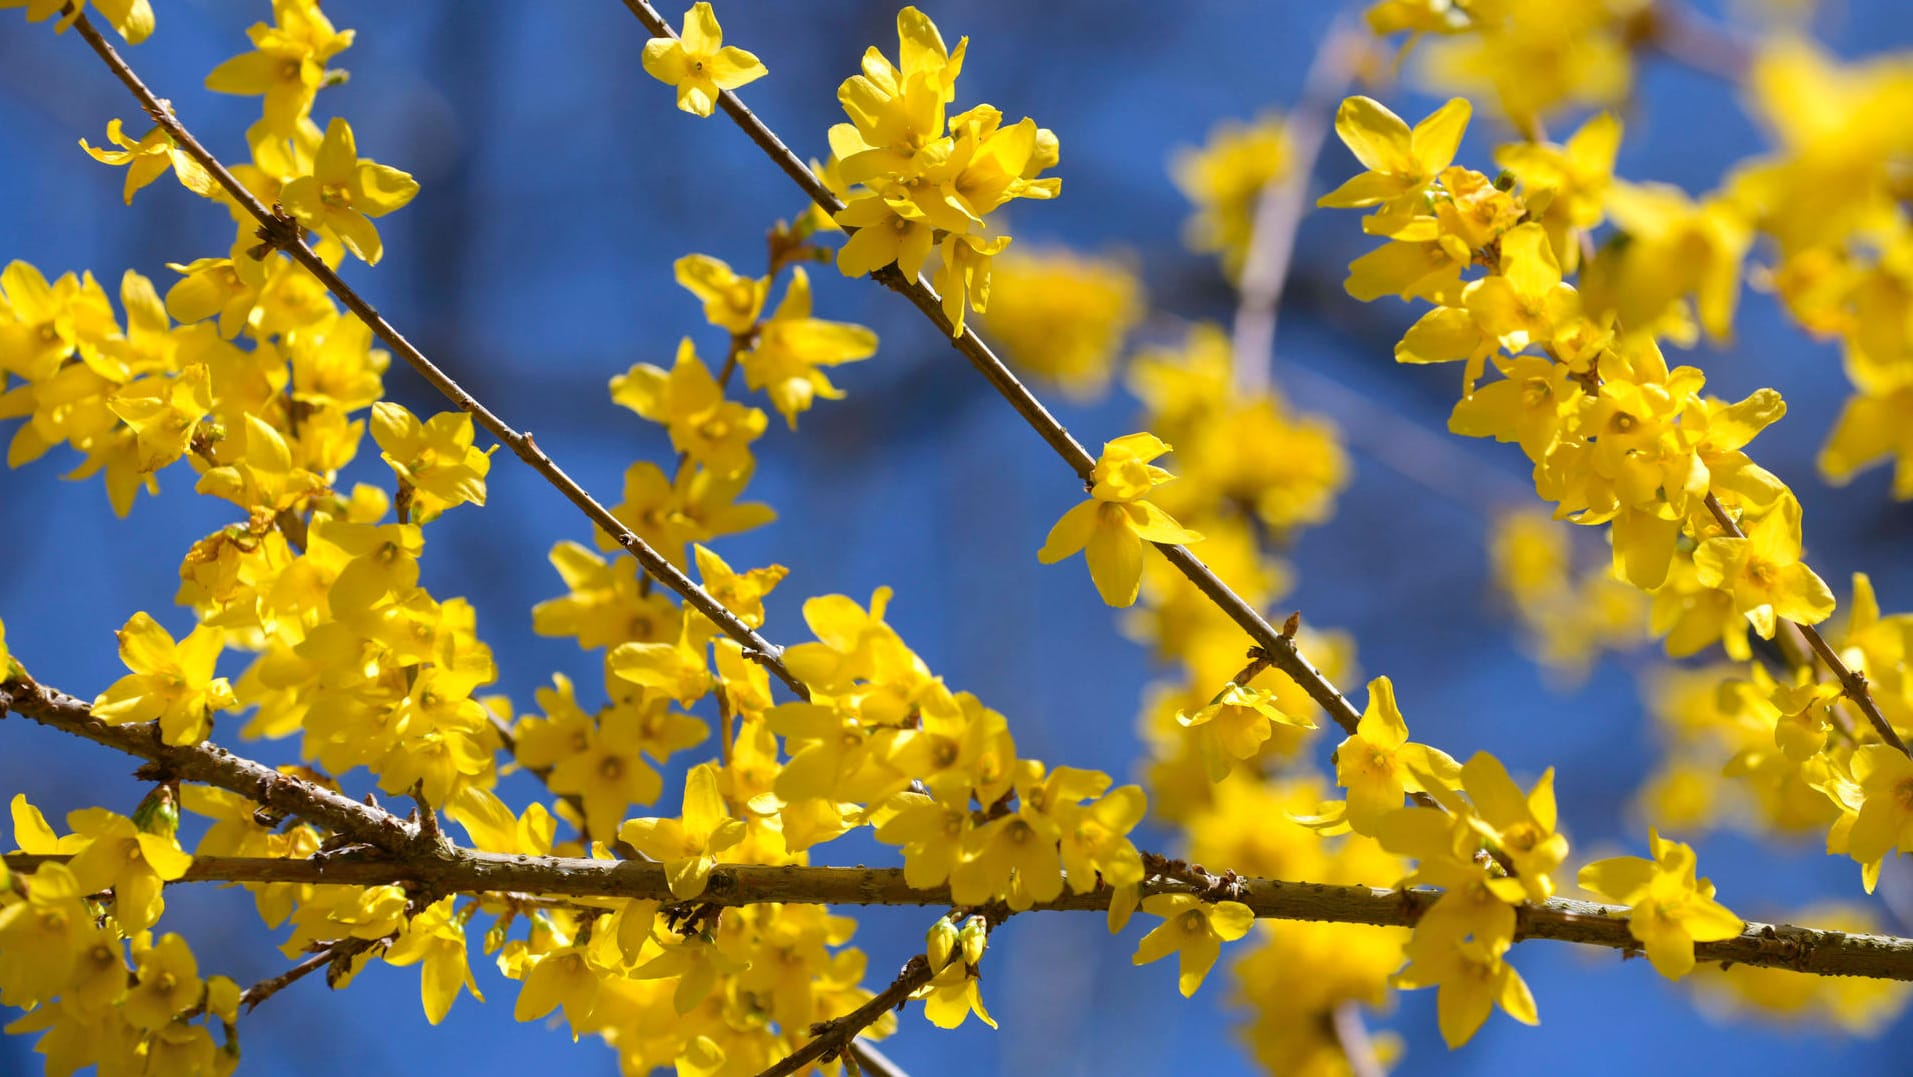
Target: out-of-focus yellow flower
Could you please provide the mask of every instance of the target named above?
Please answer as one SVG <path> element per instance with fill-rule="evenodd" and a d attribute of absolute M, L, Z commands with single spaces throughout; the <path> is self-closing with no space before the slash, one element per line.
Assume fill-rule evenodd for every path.
<path fill-rule="evenodd" d="M 1195 214 L 1185 227 L 1186 242 L 1195 250 L 1220 254 L 1226 274 L 1232 279 L 1239 274 L 1253 233 L 1256 211 L 1263 189 L 1289 172 L 1292 154 L 1286 122 L 1281 116 L 1269 115 L 1248 123 L 1225 121 L 1212 129 L 1204 146 L 1179 150 L 1171 162 L 1171 175 L 1183 194 L 1194 204 Z"/>
<path fill-rule="evenodd" d="M 1061 250 L 1032 252 L 1018 246 L 994 261 L 990 307 L 984 323 L 1004 355 L 1018 369 L 1053 381 L 1069 395 L 1086 401 L 1101 396 L 1108 385 L 1125 338 L 1145 313 L 1146 301 L 1141 281 L 1128 265 L 1116 258 L 1083 256 Z"/>

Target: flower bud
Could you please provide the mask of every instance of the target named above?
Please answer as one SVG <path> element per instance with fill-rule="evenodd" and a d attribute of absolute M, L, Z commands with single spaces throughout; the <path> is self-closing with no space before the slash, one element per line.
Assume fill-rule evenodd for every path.
<path fill-rule="evenodd" d="M 932 974 L 939 972 L 948 965 L 954 953 L 959 940 L 959 933 L 947 917 L 936 920 L 928 931 L 926 941 L 926 953 Z"/>

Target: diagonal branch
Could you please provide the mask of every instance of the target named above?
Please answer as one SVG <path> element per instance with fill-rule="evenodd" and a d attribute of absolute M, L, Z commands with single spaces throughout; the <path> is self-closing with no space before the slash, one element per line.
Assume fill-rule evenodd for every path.
<path fill-rule="evenodd" d="M 169 106 L 149 89 L 81 13 L 72 24 L 100 58 L 182 150 L 203 167 L 239 206 L 260 222 L 260 239 L 287 252 L 430 384 L 544 478 L 642 565 L 644 571 L 665 584 L 742 646 L 746 654 L 761 662 L 797 695 L 808 699 L 808 690 L 781 661 L 781 650 L 748 626 L 636 534 L 559 467 L 535 442 L 531 433 L 516 430 L 465 390 L 457 381 L 430 360 L 307 246 L 295 221 L 264 205 L 212 154 L 199 143 Z"/>
<path fill-rule="evenodd" d="M 927 958 L 919 953 L 908 961 L 892 984 L 849 1013 L 813 1026 L 814 1038 L 796 1051 L 763 1070 L 757 1077 L 787 1077 L 802 1072 L 814 1061 L 828 1061 L 849 1050 L 857 1035 L 892 1009 L 901 1007 L 917 989 L 929 982 L 932 974 Z"/>
<path fill-rule="evenodd" d="M 1233 371 L 1237 388 L 1254 393 L 1266 389 L 1273 353 L 1279 309 L 1301 221 L 1308 211 L 1307 196 L 1315 165 L 1329 133 L 1335 111 L 1353 76 L 1368 34 L 1365 27 L 1344 15 L 1337 18 L 1318 48 L 1306 76 L 1300 100 L 1289 115 L 1287 145 L 1292 158 L 1285 163 L 1286 172 L 1265 184 L 1257 199 L 1247 252 L 1238 281 L 1239 299 L 1233 326 Z"/>
<path fill-rule="evenodd" d="M 404 854 L 421 846 L 422 831 L 390 813 L 292 775 L 287 775 L 207 743 L 177 746 L 165 744 L 153 722 L 113 727 L 92 717 L 90 703 L 47 686 L 14 680 L 0 682 L 0 717 L 10 711 L 42 724 L 152 762 L 169 777 L 210 785 L 235 792 L 284 815 L 294 815 L 322 825 L 354 841 L 392 853 Z"/>
<path fill-rule="evenodd" d="M 971 328 L 952 338 L 953 326 L 942 312 L 940 296 L 922 279 L 908 279 L 892 265 L 870 275 L 914 304 L 1087 486 L 1096 461 Z M 1213 603 L 1234 622 L 1339 725 L 1352 734 L 1361 712 L 1274 626 L 1184 546 L 1155 544 L 1158 550 Z M 844 204 L 731 90 L 719 93 L 718 104 L 756 145 L 821 208 L 834 215 Z M 623 0 L 624 5 L 655 38 L 675 38 L 675 31 L 648 0 Z"/>
<path fill-rule="evenodd" d="M 1813 625 L 1797 624 L 1799 630 L 1814 652 L 1828 668 L 1841 686 L 1843 693 L 1856 704 L 1885 743 L 1904 754 L 1913 755 L 1905 742 L 1880 709 L 1869 688 L 1866 675 L 1850 668 Z M 1709 492 L 1705 500 L 1706 507 L 1730 537 L 1745 539 L 1745 532 L 1727 512 L 1714 494 Z"/>

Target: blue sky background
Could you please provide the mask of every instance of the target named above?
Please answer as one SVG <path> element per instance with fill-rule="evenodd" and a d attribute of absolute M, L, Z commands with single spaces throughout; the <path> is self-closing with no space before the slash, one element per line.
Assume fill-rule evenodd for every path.
<path fill-rule="evenodd" d="M 666 362 L 679 335 L 704 332 L 697 303 L 671 282 L 671 260 L 697 250 L 755 272 L 769 220 L 798 211 L 801 197 L 729 123 L 685 117 L 638 65 L 643 31 L 617 3 L 334 2 L 326 10 L 360 41 L 337 61 L 353 78 L 319 105 L 354 122 L 362 154 L 415 172 L 423 194 L 382 226 L 385 262 L 346 275 L 423 349 L 609 501 L 632 459 L 665 459 L 663 435 L 607 401 L 605 381 L 635 361 Z M 752 493 L 780 510 L 778 524 L 718 544 L 733 565 L 786 564 L 793 572 L 770 603 L 770 638 L 797 641 L 803 596 L 897 586 L 891 620 L 940 674 L 1008 714 L 1024 754 L 1129 775 L 1139 760 L 1133 720 L 1150 664 L 1096 597 L 1079 565 L 1043 571 L 1033 553 L 1079 487 L 1042 445 L 906 303 L 824 267 L 815 275 L 820 315 L 873 326 L 883 350 L 837 379 L 851 396 L 806 414 L 798 437 L 773 424 Z M 1060 133 L 1064 198 L 1014 207 L 1017 240 L 1136 253 L 1161 318 L 1226 317 L 1232 300 L 1211 261 L 1178 245 L 1186 205 L 1167 177 L 1166 156 L 1216 123 L 1292 102 L 1334 6 L 1296 2 L 926 3 L 948 37 L 975 35 L 958 104 L 987 100 Z M 1486 747 L 1527 778 L 1554 763 L 1564 825 L 1580 849 L 1645 842 L 1627 800 L 1653 759 L 1654 735 L 1625 662 L 1604 662 L 1581 690 L 1560 695 L 1525 657 L 1487 588 L 1482 503 L 1432 492 L 1360 451 L 1336 519 L 1300 540 L 1295 607 L 1358 638 L 1363 675 L 1391 674 L 1418 737 L 1462 756 Z M 1191 1002 L 1178 999 L 1170 963 L 1131 970 L 1135 929 L 1111 941 L 1097 916 L 1013 920 L 992 945 L 984 992 L 1003 1029 L 938 1033 L 912 1009 L 886 1049 L 913 1074 L 1244 1072 L 1218 976 Z M 90 267 L 112 287 L 127 266 L 167 283 L 164 263 L 224 252 L 226 215 L 164 182 L 122 207 L 119 172 L 90 162 L 74 143 L 138 111 L 77 38 L 23 23 L 17 11 L 0 13 L 0 256 L 27 259 L 51 274 Z M 1913 1040 L 1905 1020 L 1870 1042 L 1706 1016 L 1647 966 L 1540 942 L 1513 955 L 1540 1000 L 1540 1030 L 1495 1017 L 1463 1051 L 1449 1053 L 1436 1035 L 1432 992 L 1410 993 L 1378 1024 L 1406 1037 L 1405 1074 L 1544 1068 L 1557 1075 L 1688 1069 L 1879 1072 L 1900 1067 Z M 182 631 L 189 619 L 171 603 L 179 555 L 226 519 L 223 503 L 191 497 L 184 467 L 161 476 L 167 495 L 117 522 L 99 485 L 56 482 L 65 460 L 0 474 L 0 608 L 13 647 L 42 679 L 84 696 L 119 675 L 111 633 L 137 608 Z M 1453 372 L 1396 368 L 1389 349 L 1414 312 L 1392 301 L 1364 308 L 1340 292 L 1344 266 L 1366 246 L 1352 214 L 1308 218 L 1282 320 L 1275 379 L 1302 405 L 1363 426 L 1363 440 L 1418 427 L 1444 447 L 1424 463 L 1463 490 L 1521 489 L 1526 470 L 1514 449 L 1445 436 Z M 475 954 L 489 1007 L 464 999 L 436 1030 L 419 1013 L 416 970 L 372 966 L 346 994 L 301 983 L 244 1022 L 250 1073 L 524 1072 L 560 1056 L 575 1073 L 615 1073 L 609 1050 L 509 1018 L 515 989 Z M 1749 293 L 1731 346 L 1695 356 L 1720 396 L 1777 386 L 1791 413 L 1758 441 L 1759 460 L 1791 482 L 1804 504 L 1811 561 L 1844 597 L 1849 572 L 1870 570 L 1887 610 L 1913 609 L 1912 508 L 1891 504 L 1881 470 L 1836 493 L 1818 480 L 1811 461 L 1847 390 L 1834 348 L 1811 341 Z M 529 606 L 562 590 L 545 552 L 588 531 L 562 499 L 507 455 L 497 460 L 486 510 L 457 510 L 430 528 L 424 580 L 438 597 L 469 596 L 520 709 L 555 670 L 592 687 L 596 663 L 569 642 L 531 635 Z M 821 155 L 838 85 L 868 43 L 894 50 L 893 7 L 880 3 L 780 4 L 734 1 L 719 8 L 731 41 L 757 51 L 772 72 L 745 97 L 800 153 Z M 1761 142 L 1729 87 L 1659 62 L 1643 71 L 1619 171 L 1699 189 Z M 203 92 L 203 73 L 237 50 L 266 3 L 190 0 L 159 4 L 159 31 L 130 59 L 216 152 L 233 160 L 258 103 Z M 92 802 L 129 810 L 139 794 L 126 759 L 20 721 L 0 722 L 0 796 L 23 792 L 53 815 Z M 1756 919 L 1819 896 L 1857 896 L 1858 870 L 1847 860 L 1720 837 L 1701 843 L 1701 862 L 1733 909 Z M 187 934 L 208 971 L 252 982 L 284 967 L 243 893 L 195 890 L 174 895 L 164 925 Z M 1862 55 L 1913 43 L 1913 10 L 1894 0 L 1852 0 L 1829 9 L 1819 28 L 1843 55 Z M 874 984 L 921 946 L 921 910 L 862 913 Z M 1090 409 L 1054 403 L 1090 446 L 1133 429 L 1134 402 L 1120 397 Z M 419 378 L 396 369 L 387 393 L 418 411 L 442 407 Z M 883 862 L 888 852 L 849 840 L 817 850 L 818 862 Z M 0 1073 L 40 1072 L 26 1042 L 0 1038 Z M 1318 190 L 1353 170 L 1345 151 L 1331 146 L 1318 169 Z M 1479 121 L 1462 158 L 1482 166 L 1497 131 Z M 1396 111 L 1421 116 L 1433 99 L 1393 89 Z M 389 482 L 374 454 L 346 477 Z"/>

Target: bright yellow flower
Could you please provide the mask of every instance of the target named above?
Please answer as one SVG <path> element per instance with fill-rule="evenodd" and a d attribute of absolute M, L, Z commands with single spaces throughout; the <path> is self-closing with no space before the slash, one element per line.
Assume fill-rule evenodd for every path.
<path fill-rule="evenodd" d="M 447 897 L 423 910 L 409 922 L 404 931 L 385 953 L 382 960 L 393 966 L 421 965 L 421 995 L 428 1022 L 434 1026 L 442 1022 L 463 987 L 482 1003 L 484 999 L 470 971 L 464 921 L 454 912 L 455 898 Z"/>
<path fill-rule="evenodd" d="M 716 767 L 706 762 L 693 767 L 687 775 L 681 815 L 679 819 L 645 818 L 627 821 L 618 830 L 619 837 L 652 858 L 663 862 L 672 894 L 682 900 L 700 896 L 717 861 L 716 854 L 738 843 L 745 837 L 745 821 L 729 817 L 718 788 Z"/>
<path fill-rule="evenodd" d="M 92 0 L 92 7 L 131 45 L 138 45 L 152 33 L 155 22 L 150 0 Z M 0 0 L 0 9 L 25 7 L 28 22 L 41 21 L 68 8 L 67 0 Z M 72 0 L 70 7 L 55 28 L 56 33 L 63 33 L 86 10 L 86 0 Z"/>
<path fill-rule="evenodd" d="M 1834 611 L 1835 601 L 1826 583 L 1801 560 L 1801 511 L 1798 501 L 1788 496 L 1772 511 L 1744 525 L 1745 538 L 1715 537 L 1702 542 L 1692 555 L 1701 585 L 1731 592 L 1736 610 L 1746 615 L 1762 638 L 1773 639 L 1777 617 L 1808 625 L 1823 621 Z"/>
<path fill-rule="evenodd" d="M 327 61 L 354 43 L 355 30 L 337 31 L 314 0 L 273 0 L 275 24 L 255 23 L 246 31 L 255 49 L 232 57 L 216 66 L 205 79 L 206 88 L 215 92 L 245 96 L 263 96 L 264 122 L 273 132 L 289 137 L 310 111 L 317 91 L 328 83 Z"/>
<path fill-rule="evenodd" d="M 1653 860 L 1636 857 L 1609 858 L 1586 865 L 1579 874 L 1579 885 L 1618 903 L 1632 906 L 1628 919 L 1630 934 L 1642 943 L 1654 968 L 1669 979 L 1680 979 L 1695 967 L 1693 943 L 1728 939 L 1739 935 L 1744 925 L 1740 919 L 1714 899 L 1714 887 L 1707 878 L 1696 879 L 1696 858 L 1690 845 L 1661 838 L 1656 830 L 1649 831 Z"/>
<path fill-rule="evenodd" d="M 197 161 L 180 149 L 164 129 L 156 126 L 137 142 L 124 135 L 121 120 L 116 118 L 108 122 L 107 139 L 120 150 L 97 149 L 81 139 L 80 147 L 96 160 L 112 166 L 129 166 L 123 189 L 124 202 L 130 205 L 136 192 L 170 169 L 187 189 L 203 197 L 214 197 L 220 189 L 211 177 Z"/>
<path fill-rule="evenodd" d="M 94 940 L 93 917 L 84 899 L 88 892 L 64 863 L 45 863 L 31 875 L 15 876 L 15 882 L 25 884 L 26 898 L 0 907 L 0 1003 L 23 1008 L 51 999 L 67 989 L 85 947 Z M 15 815 L 17 820 L 23 797 L 15 796 Z M 28 842 L 16 837 L 23 846 Z"/>
<path fill-rule="evenodd" d="M 418 191 L 418 184 L 409 173 L 357 156 L 355 139 L 348 122 L 336 116 L 329 123 L 309 173 L 285 183 L 279 199 L 300 224 L 339 242 L 351 253 L 369 264 L 376 264 L 382 256 L 382 241 L 370 220 L 394 211 L 409 203 Z"/>
<path fill-rule="evenodd" d="M 1343 740 L 1334 753 L 1338 782 L 1347 790 L 1346 813 L 1348 824 L 1358 833 L 1374 837 L 1383 818 L 1402 807 L 1405 794 L 1430 791 L 1424 776 L 1447 788 L 1460 778 L 1461 766 L 1440 750 L 1407 741 L 1408 730 L 1389 678 L 1384 676 L 1370 680 L 1368 703 L 1354 733 Z"/>
<path fill-rule="evenodd" d="M 175 836 L 140 831 L 130 819 L 96 807 L 70 812 L 66 821 L 75 836 L 87 842 L 67 864 L 87 894 L 113 889 L 115 914 L 123 930 L 132 933 L 142 932 L 157 920 L 164 906 L 162 891 L 164 883 L 182 878 L 194 858 L 181 849 Z"/>
<path fill-rule="evenodd" d="M 1206 705 L 1192 713 L 1178 712 L 1177 723 L 1192 731 L 1211 781 L 1222 781 L 1238 761 L 1253 758 L 1272 734 L 1274 724 L 1306 729 L 1317 728 L 1314 720 L 1307 716 L 1291 716 L 1279 707 L 1275 692 L 1230 682 Z"/>
<path fill-rule="evenodd" d="M 681 37 L 659 38 L 645 43 L 641 64 L 655 79 L 676 86 L 678 109 L 703 117 L 710 116 L 721 91 L 733 90 L 764 76 L 768 71 L 754 54 L 735 47 L 722 45 L 722 30 L 709 3 L 699 1 L 685 13 Z"/>
<path fill-rule="evenodd" d="M 1530 222 L 1516 227 L 1501 236 L 1500 273 L 1474 282 L 1463 289 L 1462 300 L 1484 333 L 1497 338 L 1505 349 L 1515 353 L 1530 346 L 1545 346 L 1554 340 L 1555 330 L 1579 314 L 1579 297 L 1572 287 L 1562 282 L 1561 270 L 1547 234 L 1540 224 Z"/>
<path fill-rule="evenodd" d="M 1524 980 L 1502 957 L 1511 944 L 1508 939 L 1472 939 L 1460 943 L 1443 936 L 1424 940 L 1419 933 L 1404 947 L 1410 963 L 1393 977 L 1395 985 L 1405 988 L 1438 987 L 1438 1025 L 1451 1050 L 1469 1041 L 1497 1004 L 1511 1017 L 1528 1025 L 1539 1024 L 1534 999 Z"/>
<path fill-rule="evenodd" d="M 1168 471 L 1147 462 L 1171 450 L 1170 446 L 1147 432 L 1127 435 L 1107 443 L 1092 472 L 1090 498 L 1065 513 L 1051 530 L 1037 557 L 1043 564 L 1053 564 L 1083 550 L 1094 583 L 1107 605 L 1124 607 L 1134 604 L 1139 591 L 1144 557 L 1144 543 L 1185 544 L 1201 541 L 1202 534 L 1186 529 L 1144 496 L 1154 487 L 1175 478 Z"/>
<path fill-rule="evenodd" d="M 649 364 L 634 364 L 627 373 L 611 379 L 611 399 L 647 419 L 666 426 L 673 448 L 720 475 L 731 476 L 753 464 L 750 444 L 766 430 L 767 417 L 762 410 L 725 399 L 722 387 L 697 355 L 690 337 L 681 339 L 673 369 L 668 372 Z"/>
<path fill-rule="evenodd" d="M 762 323 L 755 345 L 740 356 L 749 388 L 765 390 L 793 430 L 798 414 L 809 409 L 815 396 L 839 400 L 843 395 L 819 368 L 867 358 L 877 350 L 877 336 L 865 327 L 812 318 L 812 293 L 808 275 L 802 267 L 795 268 L 784 298 L 771 318 Z"/>
<path fill-rule="evenodd" d="M 737 274 L 723 261 L 701 254 L 692 254 L 679 259 L 673 264 L 676 281 L 704 302 L 704 314 L 710 323 L 736 336 L 748 334 L 755 326 L 767 296 L 771 278 L 750 278 Z"/>
<path fill-rule="evenodd" d="M 1423 210 L 1423 193 L 1453 158 L 1471 114 L 1471 104 L 1464 98 L 1454 98 L 1410 129 L 1400 117 L 1370 97 L 1350 96 L 1338 108 L 1335 125 L 1338 136 L 1367 170 L 1318 200 L 1317 206 L 1332 208 L 1382 207 L 1363 227 L 1372 234 L 1394 236 Z"/>
<path fill-rule="evenodd" d="M 156 472 L 179 459 L 189 448 L 198 425 L 213 408 L 209 369 L 203 364 L 193 364 L 175 377 L 153 376 L 136 381 L 114 393 L 108 403 L 109 408 L 133 430 L 137 439 L 140 471 Z"/>
<path fill-rule="evenodd" d="M 185 940 L 177 934 L 167 933 L 147 947 L 135 941 L 133 953 L 137 966 L 137 984 L 127 993 L 122 1012 L 133 1026 L 149 1032 L 156 1031 L 170 1024 L 176 1016 L 200 1003 L 205 985 L 198 975 L 197 962 Z"/>
<path fill-rule="evenodd" d="M 427 523 L 448 508 L 467 503 L 483 506 L 486 498 L 485 478 L 488 473 L 492 449 L 480 450 L 473 446 L 474 432 L 471 416 L 463 411 L 438 413 L 423 423 L 403 406 L 383 400 L 373 406 L 370 425 L 373 436 L 382 451 L 381 456 L 412 492 L 413 520 Z"/>
<path fill-rule="evenodd" d="M 236 706 L 228 679 L 215 676 L 215 666 L 224 642 L 223 630 L 202 624 L 178 642 L 145 612 L 136 613 L 118 634 L 120 656 L 131 672 L 114 683 L 93 702 L 92 714 L 112 725 L 158 720 L 163 738 L 171 745 L 200 742 L 210 729 L 214 712 Z"/>
<path fill-rule="evenodd" d="M 1165 920 L 1141 939 L 1132 960 L 1135 965 L 1151 963 L 1175 951 L 1179 956 L 1178 988 L 1184 997 L 1192 997 L 1220 954 L 1221 942 L 1241 939 L 1253 927 L 1255 913 L 1246 905 L 1231 900 L 1210 904 L 1192 894 L 1154 894 L 1142 900 L 1142 909 L 1152 915 L 1161 917 Z"/>

